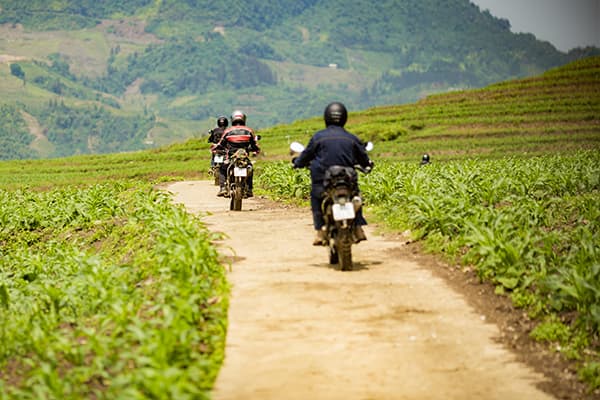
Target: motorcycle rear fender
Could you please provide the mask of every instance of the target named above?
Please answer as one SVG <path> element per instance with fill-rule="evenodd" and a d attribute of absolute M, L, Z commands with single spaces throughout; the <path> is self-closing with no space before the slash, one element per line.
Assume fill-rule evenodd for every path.
<path fill-rule="evenodd" d="M 334 203 L 343 204 L 344 204 L 351 201 L 351 198 L 350 193 L 336 193 L 332 199 Z"/>

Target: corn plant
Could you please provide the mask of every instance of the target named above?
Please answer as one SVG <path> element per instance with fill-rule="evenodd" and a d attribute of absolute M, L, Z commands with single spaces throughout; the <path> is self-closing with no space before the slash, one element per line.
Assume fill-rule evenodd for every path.
<path fill-rule="evenodd" d="M 130 184 L 112 183 L 82 188 L 67 187 L 48 192 L 0 191 L 0 244 L 0 398 L 46 399 L 57 398 L 165 398 L 190 399 L 207 398 L 223 357 L 228 289 L 218 255 L 211 242 L 214 238 L 197 219 L 171 203 L 169 196 L 143 185 L 139 189 Z"/>

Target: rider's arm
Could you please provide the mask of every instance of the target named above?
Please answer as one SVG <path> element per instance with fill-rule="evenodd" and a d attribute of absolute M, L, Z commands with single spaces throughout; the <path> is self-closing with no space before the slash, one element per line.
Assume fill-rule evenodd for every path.
<path fill-rule="evenodd" d="M 316 145 L 317 147 L 316 141 L 313 136 L 310 140 L 306 148 L 301 152 L 299 156 L 293 159 L 293 164 L 294 168 L 300 168 L 307 167 L 315 157 Z"/>
<path fill-rule="evenodd" d="M 373 167 L 373 163 L 370 159 L 363 143 L 359 140 L 355 143 L 354 149 L 355 157 L 357 164 L 363 167 L 364 168 L 371 168 Z"/>
<path fill-rule="evenodd" d="M 250 133 L 250 150 L 253 151 L 257 154 L 261 153 L 260 152 L 260 149 L 255 139 L 255 135 L 253 130 L 249 129 Z"/>
<path fill-rule="evenodd" d="M 225 131 L 219 139 L 214 146 L 214 150 L 222 150 L 226 149 L 226 143 L 227 145 L 226 137 L 228 133 L 228 131 Z"/>

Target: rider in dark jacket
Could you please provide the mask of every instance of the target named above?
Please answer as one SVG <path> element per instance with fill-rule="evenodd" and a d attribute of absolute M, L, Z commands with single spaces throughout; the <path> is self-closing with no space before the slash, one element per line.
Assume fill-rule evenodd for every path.
<path fill-rule="evenodd" d="M 324 115 L 326 129 L 317 132 L 310 140 L 306 148 L 293 162 L 295 168 L 300 168 L 310 166 L 312 186 L 311 191 L 311 207 L 313 215 L 313 222 L 317 235 L 312 245 L 322 245 L 326 240 L 326 233 L 323 229 L 324 222 L 321 205 L 325 189 L 323 183 L 326 171 L 330 166 L 337 165 L 351 167 L 359 165 L 365 168 L 371 167 L 373 163 L 368 157 L 363 141 L 343 128 L 347 120 L 347 111 L 344 105 L 338 102 L 332 102 L 325 108 Z M 355 217 L 355 235 L 358 240 L 367 240 L 361 225 L 367 224 L 360 209 Z"/>
<path fill-rule="evenodd" d="M 219 116 L 217 119 L 217 127 L 213 128 L 209 132 L 208 142 L 214 144 L 218 143 L 226 129 L 228 125 L 228 119 L 224 116 Z M 214 158 L 215 152 L 211 150 L 212 153 L 211 158 L 211 168 L 214 164 Z"/>
<path fill-rule="evenodd" d="M 216 121 L 217 125 L 216 127 L 210 130 L 209 131 L 209 135 L 208 142 L 210 143 L 214 143 L 214 144 L 218 143 L 222 136 L 225 130 L 228 126 L 228 119 L 224 116 L 219 116 Z"/>
<path fill-rule="evenodd" d="M 246 120 L 246 115 L 242 112 L 236 109 L 231 116 L 231 122 L 232 126 L 226 130 L 213 149 L 225 149 L 228 161 L 237 149 L 243 149 L 250 152 L 254 152 L 258 154 L 261 151 L 256 142 L 256 137 L 252 128 L 245 126 Z M 220 189 L 217 196 L 224 196 L 228 193 L 225 186 L 228 163 L 223 163 L 220 169 Z M 247 197 L 253 197 L 253 175 L 250 175 L 247 182 L 248 186 Z"/>

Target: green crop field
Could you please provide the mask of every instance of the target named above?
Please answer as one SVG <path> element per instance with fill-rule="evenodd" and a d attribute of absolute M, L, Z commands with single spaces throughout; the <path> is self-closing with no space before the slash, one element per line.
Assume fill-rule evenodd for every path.
<path fill-rule="evenodd" d="M 26 190 L 0 191 L 0 267 L 0 398 L 38 399 L 43 398 L 200 398 L 211 386 L 222 360 L 228 290 L 223 267 L 218 261 L 216 249 L 210 244 L 212 237 L 200 222 L 179 207 L 174 207 L 166 195 L 141 182 L 137 184 L 111 181 L 82 188 L 69 187 L 38 192 Z"/>
<path fill-rule="evenodd" d="M 154 188 L 164 181 L 206 178 L 210 155 L 205 137 L 186 142 L 148 151 L 52 159 L 0 161 L 0 398 L 115 398 L 118 393 L 134 398 L 206 398 L 222 363 L 228 296 L 225 268 L 211 242 L 215 239 L 200 220 L 171 203 L 169 195 Z M 416 103 L 350 112 L 347 129 L 374 143 L 375 170 L 360 179 L 369 215 L 391 230 L 410 233 L 425 249 L 473 270 L 538 322 L 531 338 L 548 342 L 576 365 L 590 388 L 600 388 L 600 200 L 600 58 L 591 58 L 530 79 L 500 83 L 483 89 L 430 96 Z M 261 130 L 263 154 L 257 158 L 257 192 L 306 206 L 310 186 L 307 172 L 290 168 L 288 149 L 290 141 L 306 142 L 323 125 L 321 116 Z M 422 153 L 431 153 L 433 163 L 423 168 L 418 165 Z"/>

